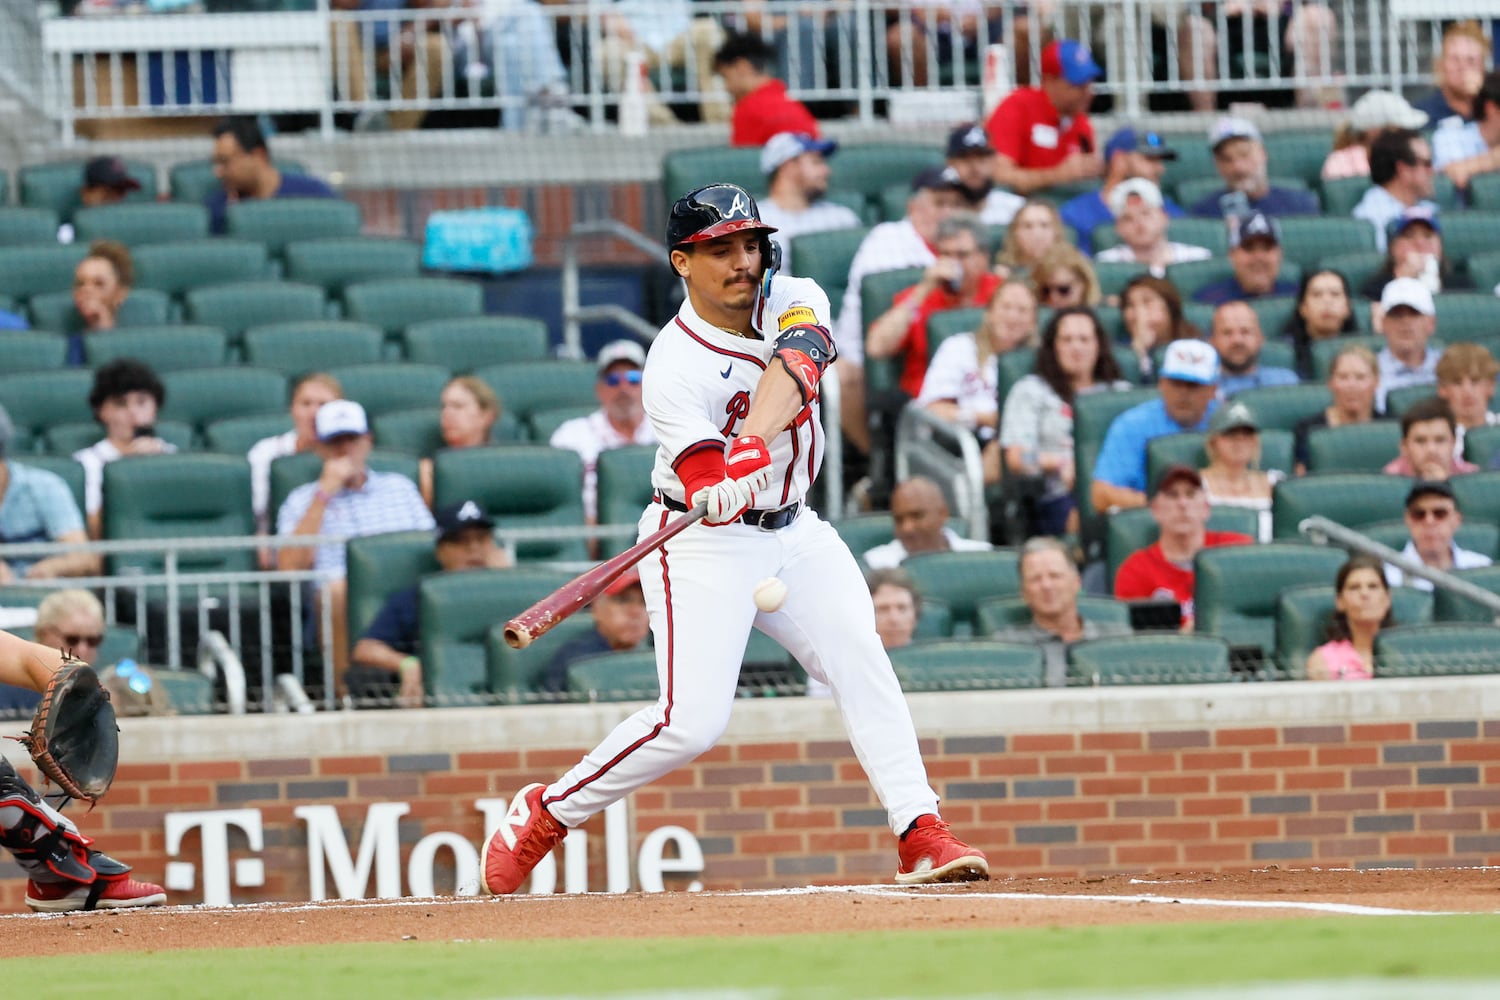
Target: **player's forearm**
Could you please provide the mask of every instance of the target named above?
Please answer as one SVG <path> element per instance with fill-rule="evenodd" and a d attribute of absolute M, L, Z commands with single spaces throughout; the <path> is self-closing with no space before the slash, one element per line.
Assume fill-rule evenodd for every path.
<path fill-rule="evenodd" d="M 740 433 L 760 437 L 769 443 L 796 418 L 804 405 L 798 384 L 778 360 L 773 359 L 761 377 L 754 392 L 750 408 Z"/>
<path fill-rule="evenodd" d="M 51 677 L 62 666 L 62 655 L 60 651 L 43 645 L 25 640 L 9 632 L 0 631 L 0 682 L 37 691 L 43 691 Z"/>

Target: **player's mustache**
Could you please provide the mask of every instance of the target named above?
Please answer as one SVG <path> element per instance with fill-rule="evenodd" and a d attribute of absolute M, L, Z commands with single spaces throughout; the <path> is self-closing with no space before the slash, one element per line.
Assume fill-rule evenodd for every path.
<path fill-rule="evenodd" d="M 748 271 L 743 272 L 738 272 L 726 281 L 726 285 L 731 285 L 739 283 L 753 283 L 756 278 Z"/>

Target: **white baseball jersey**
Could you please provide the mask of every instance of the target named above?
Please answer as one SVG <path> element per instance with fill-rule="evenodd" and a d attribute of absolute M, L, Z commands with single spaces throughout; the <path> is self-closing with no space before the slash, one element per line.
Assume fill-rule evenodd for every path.
<path fill-rule="evenodd" d="M 650 349 L 643 377 L 643 404 L 660 443 L 651 483 L 660 492 L 686 505 L 687 499 L 673 463 L 701 441 L 725 442 L 737 436 L 750 407 L 752 393 L 772 359 L 778 332 L 798 323 L 813 323 L 831 328 L 830 307 L 826 294 L 812 279 L 778 276 L 773 277 L 769 296 L 758 301 L 752 323 L 762 337 L 753 340 L 731 334 L 701 319 L 686 299 L 676 317 L 663 328 Z M 767 442 L 775 474 L 770 488 L 752 496 L 752 507 L 771 510 L 805 499 L 824 457 L 824 439 L 817 399 L 800 412 L 792 426 Z"/>

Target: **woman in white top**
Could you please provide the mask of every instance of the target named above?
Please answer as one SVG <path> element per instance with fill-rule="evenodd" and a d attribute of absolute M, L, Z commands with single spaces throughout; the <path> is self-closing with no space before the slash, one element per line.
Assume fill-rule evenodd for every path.
<path fill-rule="evenodd" d="M 1272 495 L 1275 484 L 1285 478 L 1284 471 L 1259 469 L 1261 445 L 1259 424 L 1250 408 L 1243 403 L 1232 401 L 1216 411 L 1210 422 L 1205 448 L 1210 462 L 1201 472 L 1205 493 L 1211 506 L 1239 507 L 1255 511 L 1259 514 L 1257 537 L 1260 542 L 1270 542 L 1272 535 Z"/>
<path fill-rule="evenodd" d="M 998 419 L 998 356 L 1036 341 L 1037 304 L 1027 284 L 1019 281 L 1005 281 L 992 295 L 977 332 L 956 334 L 942 341 L 930 362 L 917 403 L 941 418 L 973 429 L 985 447 L 986 481 L 997 481 L 999 473 L 998 448 L 995 444 Z"/>
<path fill-rule="evenodd" d="M 252 504 L 259 533 L 269 533 L 270 465 L 276 458 L 312 450 L 317 443 L 314 422 L 317 411 L 326 402 L 343 398 L 342 386 L 335 377 L 326 373 L 315 372 L 303 375 L 293 385 L 289 406 L 290 415 L 294 425 L 291 431 L 258 440 L 246 453 L 252 475 Z M 263 568 L 270 568 L 270 552 L 262 552 Z"/>
<path fill-rule="evenodd" d="M 1020 379 L 1006 397 L 1000 428 L 1000 443 L 1008 469 L 1015 475 L 1044 476 L 1045 486 L 1030 533 L 1056 535 L 1077 530 L 1078 516 L 1072 491 L 1074 483 L 1073 401 L 1082 394 L 1117 388 L 1127 388 L 1102 325 L 1091 310 L 1081 307 L 1059 309 L 1044 331 L 1032 373 Z"/>

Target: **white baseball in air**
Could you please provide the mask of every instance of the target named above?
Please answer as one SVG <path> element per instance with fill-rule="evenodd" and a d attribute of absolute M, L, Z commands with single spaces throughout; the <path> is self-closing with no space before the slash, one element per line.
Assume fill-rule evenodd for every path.
<path fill-rule="evenodd" d="M 755 586 L 753 594 L 755 604 L 763 612 L 771 613 L 779 610 L 784 603 L 788 592 L 786 584 L 777 577 L 769 577 L 761 581 Z"/>

